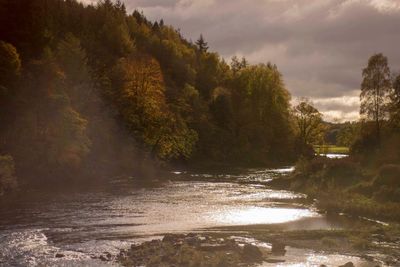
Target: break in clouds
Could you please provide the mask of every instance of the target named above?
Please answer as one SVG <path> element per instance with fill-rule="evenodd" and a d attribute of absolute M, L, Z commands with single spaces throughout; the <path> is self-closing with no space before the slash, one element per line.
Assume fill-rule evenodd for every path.
<path fill-rule="evenodd" d="M 358 116 L 359 103 L 358 98 L 361 79 L 361 71 L 372 54 L 381 52 L 389 58 L 389 62 L 393 71 L 400 71 L 400 0 L 229 0 L 124 0 L 128 11 L 142 10 L 149 19 L 156 20 L 163 18 L 166 23 L 180 29 L 185 38 L 196 40 L 202 32 L 212 49 L 228 60 L 234 55 L 244 56 L 252 63 L 272 62 L 276 64 L 283 74 L 286 85 L 294 97 L 309 97 L 323 113 L 326 120 L 355 120 Z M 97 2 L 94 0 L 86 0 L 86 2 Z"/>

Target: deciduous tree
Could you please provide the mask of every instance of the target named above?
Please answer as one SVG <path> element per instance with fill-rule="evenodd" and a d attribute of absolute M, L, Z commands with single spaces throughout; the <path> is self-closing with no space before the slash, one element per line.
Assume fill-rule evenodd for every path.
<path fill-rule="evenodd" d="M 305 99 L 298 104 L 294 107 L 294 113 L 299 133 L 299 138 L 303 146 L 307 146 L 316 144 L 321 141 L 321 139 L 323 136 L 323 129 L 324 131 L 323 125 L 322 114 L 311 104 L 309 100 Z"/>
<path fill-rule="evenodd" d="M 380 140 L 382 120 L 387 116 L 387 110 L 389 94 L 391 89 L 390 71 L 387 58 L 381 54 L 375 54 L 369 58 L 367 67 L 363 69 L 362 73 L 363 79 L 361 86 L 361 90 L 360 99 L 361 101 L 360 114 L 366 116 L 366 118 L 372 120 L 375 124 L 376 138 L 379 145 Z"/>

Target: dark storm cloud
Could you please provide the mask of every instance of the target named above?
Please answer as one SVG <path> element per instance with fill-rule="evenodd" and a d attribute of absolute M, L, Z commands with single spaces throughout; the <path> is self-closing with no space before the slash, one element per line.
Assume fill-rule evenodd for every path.
<path fill-rule="evenodd" d="M 179 29 L 189 39 L 195 40 L 202 32 L 212 49 L 228 59 L 234 55 L 244 56 L 254 63 L 271 61 L 276 64 L 283 74 L 287 87 L 295 97 L 302 96 L 318 99 L 335 99 L 340 102 L 346 100 L 341 96 L 356 97 L 361 80 L 361 71 L 372 54 L 381 52 L 387 56 L 393 70 L 400 71 L 400 55 L 399 51 L 400 37 L 400 0 L 229 0 L 124 0 L 128 10 L 141 9 L 147 17 L 153 20 L 161 19 Z M 342 106 L 328 106 L 329 101 L 315 101 L 316 105 L 326 114 L 338 114 L 345 118 L 355 115 L 359 105 L 354 102 L 350 109 L 344 102 Z"/>

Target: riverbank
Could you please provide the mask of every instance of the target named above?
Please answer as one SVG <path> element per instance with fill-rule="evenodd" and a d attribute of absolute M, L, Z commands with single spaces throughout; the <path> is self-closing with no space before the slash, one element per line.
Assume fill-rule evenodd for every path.
<path fill-rule="evenodd" d="M 300 160 L 292 173 L 278 178 L 268 182 L 268 185 L 274 188 L 281 189 L 291 190 L 307 194 L 309 198 L 317 200 L 316 205 L 322 211 L 330 213 L 342 213 L 365 217 L 377 220 L 400 222 L 400 178 L 400 167 L 396 165 L 384 165 L 376 170 L 368 169 L 362 166 L 355 160 L 351 158 L 332 159 L 324 157 L 317 157 L 310 160 Z"/>
<path fill-rule="evenodd" d="M 367 169 L 354 159 L 350 158 L 332 159 L 324 157 L 317 157 L 310 160 L 302 160 L 298 162 L 293 172 L 289 174 L 270 181 L 268 185 L 276 189 L 284 189 L 303 193 L 313 200 L 319 212 L 327 214 L 339 214 L 376 223 L 369 225 L 360 225 L 351 230 L 339 231 L 317 231 L 285 232 L 283 239 L 288 238 L 287 244 L 315 249 L 333 250 L 337 252 L 355 253 L 361 257 L 373 255 L 387 255 L 387 260 L 382 261 L 390 266 L 396 266 L 400 261 L 400 205 L 399 201 L 400 169 L 397 165 L 384 165 L 375 170 Z M 291 242 L 292 236 L 303 236 L 305 241 L 295 240 L 295 243 Z M 263 239 L 263 234 L 254 233 L 259 238 Z M 377 259 L 373 256 L 370 259 Z"/>

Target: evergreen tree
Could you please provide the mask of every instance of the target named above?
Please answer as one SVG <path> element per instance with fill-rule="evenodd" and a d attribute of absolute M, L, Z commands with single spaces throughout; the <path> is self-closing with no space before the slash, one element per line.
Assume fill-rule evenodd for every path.
<path fill-rule="evenodd" d="M 208 43 L 206 42 L 205 41 L 202 34 L 200 34 L 200 36 L 198 40 L 197 39 L 196 44 L 198 47 L 199 51 L 204 53 L 207 52 L 207 51 L 209 47 L 208 48 Z"/>

